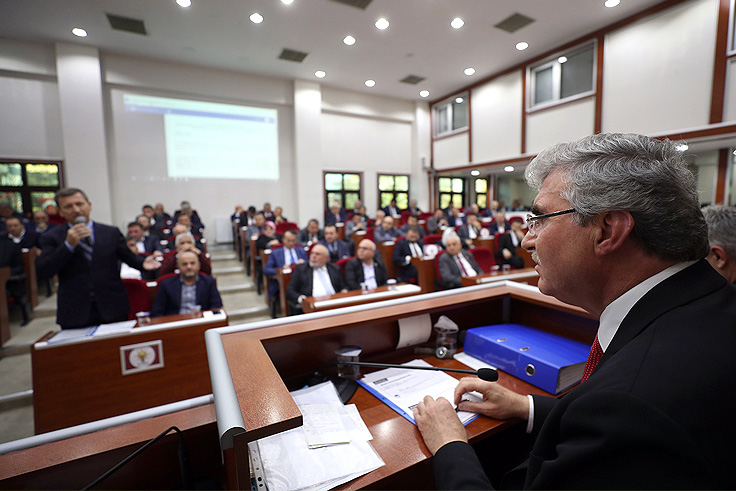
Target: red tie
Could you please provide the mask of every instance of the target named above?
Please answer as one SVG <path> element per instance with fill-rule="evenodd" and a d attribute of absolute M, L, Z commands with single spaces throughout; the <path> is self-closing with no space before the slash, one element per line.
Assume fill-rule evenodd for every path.
<path fill-rule="evenodd" d="M 461 273 L 463 277 L 467 277 L 468 275 L 468 273 L 462 262 L 461 258 L 459 253 L 456 257 L 461 270 Z"/>
<path fill-rule="evenodd" d="M 585 366 L 582 378 L 581 383 L 586 381 L 590 376 L 603 355 L 603 351 L 599 342 L 597 333 L 595 339 L 591 347 L 591 350 Z"/>

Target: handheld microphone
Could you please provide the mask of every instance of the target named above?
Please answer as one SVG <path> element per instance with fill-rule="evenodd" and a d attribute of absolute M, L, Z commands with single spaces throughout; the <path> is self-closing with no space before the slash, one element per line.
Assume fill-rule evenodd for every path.
<path fill-rule="evenodd" d="M 344 365 L 361 366 L 379 368 L 389 368 L 412 369 L 438 371 L 475 375 L 483 380 L 493 382 L 497 381 L 499 377 L 498 373 L 495 369 L 487 368 L 482 368 L 476 371 L 472 370 L 445 368 L 430 366 L 431 367 L 380 363 L 364 362 L 340 361 L 341 362 L 334 362 L 339 365 Z"/>
<path fill-rule="evenodd" d="M 82 216 L 78 216 L 75 220 L 75 224 L 81 224 L 86 226 L 87 222 L 87 220 Z M 81 239 L 85 244 L 91 247 L 92 247 L 92 243 L 90 237 L 86 237 L 82 239 Z"/>

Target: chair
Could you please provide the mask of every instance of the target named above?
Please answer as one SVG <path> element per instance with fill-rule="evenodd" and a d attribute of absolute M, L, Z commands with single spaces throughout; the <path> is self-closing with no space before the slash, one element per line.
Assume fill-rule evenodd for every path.
<path fill-rule="evenodd" d="M 487 273 L 491 272 L 492 268 L 495 264 L 494 255 L 491 250 L 485 247 L 476 247 L 469 250 L 478 264 L 481 269 L 483 273 Z"/>
<path fill-rule="evenodd" d="M 429 234 L 431 235 L 426 235 L 423 240 L 424 245 L 425 244 L 435 244 L 442 241 L 442 234 Z"/>
<path fill-rule="evenodd" d="M 126 290 L 130 307 L 128 320 L 135 320 L 137 312 L 150 312 L 152 307 L 148 286 L 146 280 L 123 278 L 122 280 Z M 164 275 L 165 277 L 174 276 L 175 274 L 170 274 Z"/>
<path fill-rule="evenodd" d="M 282 234 L 287 230 L 292 230 L 296 231 L 300 230 L 297 224 L 293 222 L 281 222 L 276 225 L 276 233 L 280 235 L 284 235 Z"/>
<path fill-rule="evenodd" d="M 441 250 L 439 254 L 436 255 L 434 259 L 435 275 L 435 290 L 444 290 L 444 283 L 440 271 L 439 258 L 444 254 L 448 252 L 445 250 Z"/>
<path fill-rule="evenodd" d="M 367 227 L 366 232 L 365 238 L 375 242 L 374 233 L 374 232 L 377 227 L 373 226 L 371 227 Z"/>
<path fill-rule="evenodd" d="M 335 263 L 340 269 L 341 276 L 344 278 L 345 269 L 345 265 L 351 260 L 354 259 L 354 256 L 350 257 L 342 258 Z"/>

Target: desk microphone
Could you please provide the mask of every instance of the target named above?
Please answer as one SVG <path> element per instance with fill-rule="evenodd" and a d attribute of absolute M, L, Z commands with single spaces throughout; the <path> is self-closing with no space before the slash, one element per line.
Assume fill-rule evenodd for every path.
<path fill-rule="evenodd" d="M 75 220 L 75 224 L 81 224 L 86 226 L 87 222 L 85 218 L 82 216 L 78 216 Z M 90 237 L 85 237 L 80 240 L 83 242 L 87 245 L 91 247 L 92 247 L 92 245 Z"/>
<path fill-rule="evenodd" d="M 337 361 L 333 363 L 340 365 L 344 365 L 361 366 L 379 368 L 392 368 L 409 369 L 426 370 L 459 373 L 478 376 L 480 379 L 491 382 L 497 381 L 499 377 L 498 373 L 495 369 L 487 368 L 481 368 L 477 371 L 460 369 L 445 368 L 430 366 L 419 366 L 392 364 L 365 362 Z"/>

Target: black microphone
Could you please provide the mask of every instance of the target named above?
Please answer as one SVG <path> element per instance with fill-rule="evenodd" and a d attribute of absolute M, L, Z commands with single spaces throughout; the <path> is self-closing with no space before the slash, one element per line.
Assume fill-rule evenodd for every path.
<path fill-rule="evenodd" d="M 497 381 L 499 377 L 498 373 L 495 369 L 487 368 L 482 368 L 476 371 L 472 370 L 445 368 L 430 366 L 429 367 L 421 366 L 390 364 L 366 362 L 335 361 L 336 364 L 341 365 L 361 366 L 379 368 L 389 368 L 412 369 L 438 371 L 476 375 L 481 379 L 486 381 L 493 382 Z"/>
<path fill-rule="evenodd" d="M 87 220 L 82 216 L 78 216 L 75 220 L 75 224 L 81 224 L 86 226 L 87 222 Z M 92 243 L 90 237 L 86 237 L 81 239 L 85 244 L 91 247 L 92 247 Z"/>

